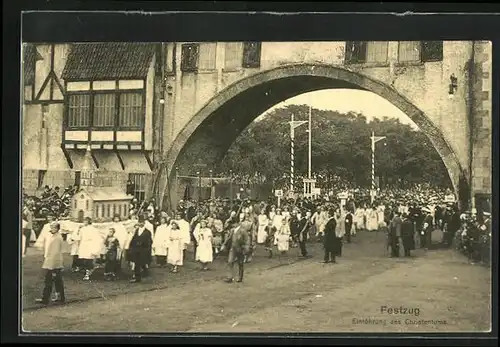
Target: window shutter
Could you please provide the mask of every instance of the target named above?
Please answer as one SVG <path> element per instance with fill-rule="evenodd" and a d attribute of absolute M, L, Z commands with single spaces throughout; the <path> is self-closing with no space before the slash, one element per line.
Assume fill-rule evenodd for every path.
<path fill-rule="evenodd" d="M 244 43 L 243 52 L 243 67 L 246 68 L 259 68 L 261 63 L 261 43 L 259 42 L 246 42 Z"/>
<path fill-rule="evenodd" d="M 441 41 L 421 41 L 421 58 L 422 62 L 426 62 L 441 61 L 443 60 L 443 42 Z"/>
<path fill-rule="evenodd" d="M 348 63 L 362 63 L 366 61 L 367 43 L 368 42 L 362 41 L 347 41 L 346 44 L 345 61 Z"/>
<path fill-rule="evenodd" d="M 182 44 L 181 61 L 181 71 L 186 72 L 197 72 L 198 66 L 199 44 Z"/>

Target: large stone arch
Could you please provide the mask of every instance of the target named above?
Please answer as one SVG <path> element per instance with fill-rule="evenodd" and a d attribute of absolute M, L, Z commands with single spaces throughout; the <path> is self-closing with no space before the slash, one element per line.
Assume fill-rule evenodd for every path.
<path fill-rule="evenodd" d="M 187 123 L 172 142 L 166 155 L 166 160 L 158 178 L 161 201 L 167 192 L 172 192 L 173 180 L 168 180 L 176 166 L 188 167 L 201 159 L 209 165 L 219 163 L 240 132 L 264 111 L 276 104 L 291 97 L 310 91 L 337 88 L 346 88 L 370 91 L 386 99 L 406 114 L 429 138 L 445 164 L 457 195 L 466 201 L 468 186 L 466 176 L 457 156 L 440 130 L 427 115 L 391 86 L 365 75 L 336 66 L 319 64 L 293 64 L 282 66 L 255 74 L 237 81 L 220 92 L 206 103 Z M 168 194 L 170 202 L 175 205 L 176 194 Z"/>

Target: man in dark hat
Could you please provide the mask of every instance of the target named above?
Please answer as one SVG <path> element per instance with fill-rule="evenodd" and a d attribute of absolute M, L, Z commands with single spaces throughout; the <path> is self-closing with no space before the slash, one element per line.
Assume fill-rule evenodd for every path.
<path fill-rule="evenodd" d="M 402 215 L 401 238 L 404 250 L 405 257 L 409 257 L 411 250 L 415 249 L 415 238 L 414 226 L 413 222 L 406 213 Z"/>
<path fill-rule="evenodd" d="M 336 263 L 336 256 L 340 255 L 339 248 L 340 250 L 341 245 L 337 244 L 342 241 L 339 240 L 336 234 L 337 223 L 335 218 L 335 209 L 332 208 L 327 211 L 328 219 L 324 228 L 324 235 L 323 242 L 325 251 L 323 263 Z"/>
<path fill-rule="evenodd" d="M 403 222 L 400 216 L 400 212 L 395 210 L 394 216 L 388 226 L 388 244 L 391 249 L 391 257 L 399 257 L 400 252 L 400 248 L 402 241 L 402 226 Z"/>
<path fill-rule="evenodd" d="M 432 238 L 433 224 L 433 218 L 430 209 L 426 208 L 421 209 L 425 214 L 424 221 L 420 231 L 420 242 L 421 248 L 428 249 L 431 245 Z"/>
<path fill-rule="evenodd" d="M 133 279 L 129 282 L 134 283 L 141 282 L 143 272 L 147 272 L 147 265 L 151 257 L 152 237 L 152 232 L 145 228 L 145 220 L 143 216 L 139 216 L 138 222 L 133 236 L 130 242 L 129 249 L 129 261 L 134 262 L 134 272 Z"/>
<path fill-rule="evenodd" d="M 297 216 L 297 217 L 300 221 L 299 229 L 300 227 L 298 239 L 301 255 L 303 257 L 308 257 L 308 254 L 306 246 L 308 238 L 309 231 L 311 227 L 312 223 L 311 222 L 311 212 L 307 210 L 305 217 L 305 218 L 301 216 L 303 212 L 299 212 Z"/>

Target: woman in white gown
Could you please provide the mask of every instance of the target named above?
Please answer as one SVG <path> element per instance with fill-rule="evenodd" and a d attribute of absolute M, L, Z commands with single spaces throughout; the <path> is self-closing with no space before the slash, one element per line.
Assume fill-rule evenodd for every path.
<path fill-rule="evenodd" d="M 178 223 L 174 220 L 172 220 L 168 229 L 168 245 L 167 260 L 168 264 L 173 266 L 172 273 L 178 273 L 178 267 L 183 265 L 183 254 L 185 238 L 182 231 L 179 227 Z"/>
<path fill-rule="evenodd" d="M 116 237 L 119 243 L 119 248 L 117 252 L 117 260 L 120 265 L 120 270 L 121 268 L 121 264 L 125 254 L 125 246 L 129 237 L 129 233 L 121 221 L 121 219 L 119 215 L 115 215 L 113 221 L 113 225 L 110 227 L 114 228 L 115 232 L 114 236 Z"/>
<path fill-rule="evenodd" d="M 278 252 L 281 252 L 282 254 L 286 253 L 289 249 L 290 233 L 290 229 L 288 221 L 286 218 L 283 218 L 280 226 L 277 230 L 275 236 L 277 244 Z"/>
<path fill-rule="evenodd" d="M 385 211 L 385 207 L 384 205 L 380 205 L 377 207 L 377 211 L 378 225 L 379 229 L 382 229 L 386 227 L 385 218 L 385 214 L 384 216 Z"/>
<path fill-rule="evenodd" d="M 264 209 L 263 208 L 258 218 L 258 224 L 257 243 L 262 245 L 265 241 L 267 236 L 266 230 L 265 230 L 268 224 L 268 218 L 265 213 Z"/>
<path fill-rule="evenodd" d="M 365 220 L 365 210 L 363 206 L 359 206 L 355 211 L 354 220 L 355 227 L 357 231 L 361 231 L 366 229 Z"/>
<path fill-rule="evenodd" d="M 271 221 L 273 220 L 276 214 L 276 208 L 273 204 L 273 207 L 272 205 L 269 213 L 269 216 L 268 216 Z"/>
<path fill-rule="evenodd" d="M 374 207 L 369 207 L 366 211 L 366 217 L 367 223 L 366 227 L 368 231 L 377 231 L 378 229 L 378 215 L 375 207 L 373 206 Z"/>
<path fill-rule="evenodd" d="M 167 221 L 167 217 L 161 217 L 160 221 L 160 225 L 158 226 L 154 235 L 153 243 L 152 245 L 154 254 L 156 258 L 156 263 L 161 267 L 166 267 L 166 260 L 168 252 L 169 240 L 169 231 Z"/>
<path fill-rule="evenodd" d="M 193 235 L 196 240 L 197 244 L 196 257 L 196 261 L 199 261 L 202 265 L 202 270 L 208 270 L 208 263 L 212 263 L 213 259 L 212 237 L 213 238 L 211 227 L 210 229 L 207 225 L 207 220 L 202 220 L 196 228 Z"/>
<path fill-rule="evenodd" d="M 83 280 L 89 281 L 93 272 L 95 268 L 95 261 L 99 258 L 103 248 L 104 242 L 103 236 L 99 230 L 92 225 L 91 218 L 87 217 L 84 221 L 84 225 L 80 227 L 80 241 L 78 249 L 78 254 L 81 261 L 81 265 L 85 268 L 86 271 Z"/>

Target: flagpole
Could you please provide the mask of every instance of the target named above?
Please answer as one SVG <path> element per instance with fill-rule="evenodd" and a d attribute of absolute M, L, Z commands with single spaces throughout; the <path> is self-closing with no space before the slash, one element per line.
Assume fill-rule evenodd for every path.
<path fill-rule="evenodd" d="M 312 153 L 311 142 L 312 136 L 311 127 L 312 111 L 312 107 L 313 106 L 309 105 L 309 116 L 308 123 L 309 121 L 308 128 L 308 178 L 311 179 L 312 173 Z"/>
<path fill-rule="evenodd" d="M 371 138 L 371 194 L 370 192 L 371 198 L 371 203 L 373 203 L 375 195 L 375 143 L 386 138 L 385 136 L 375 136 L 374 131 L 372 131 Z"/>
<path fill-rule="evenodd" d="M 290 157 L 290 190 L 293 195 L 294 189 L 294 115 L 293 113 L 291 114 L 290 131 L 291 148 Z"/>

